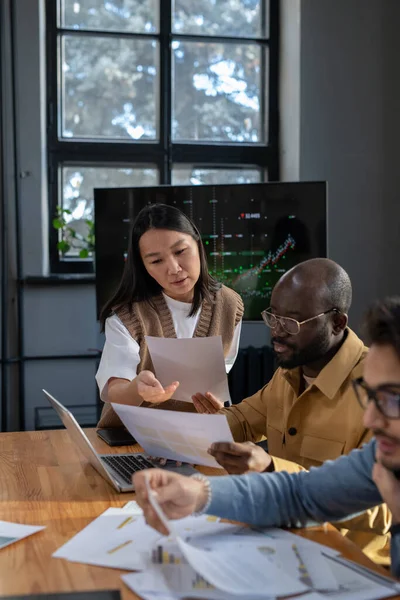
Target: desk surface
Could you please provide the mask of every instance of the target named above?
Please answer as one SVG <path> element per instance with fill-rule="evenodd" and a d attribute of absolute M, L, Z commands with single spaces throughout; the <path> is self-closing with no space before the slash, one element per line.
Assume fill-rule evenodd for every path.
<path fill-rule="evenodd" d="M 120 589 L 123 600 L 132 600 L 138 597 L 125 587 L 120 578 L 123 571 L 72 563 L 62 559 L 50 558 L 53 552 L 110 506 L 122 507 L 128 500 L 134 499 L 134 493 L 118 494 L 85 461 L 72 443 L 67 432 L 63 430 L 11 433 L 0 434 L 0 520 L 46 526 L 45 530 L 0 551 L 0 595 L 10 595 L 83 590 Z M 351 542 L 344 538 L 331 527 L 326 534 L 320 527 L 297 532 L 302 536 L 338 549 L 344 556 L 380 572 L 385 572 L 374 564 Z M 86 430 L 97 451 L 102 453 L 137 452 L 139 447 L 110 448 L 96 436 L 95 430 Z M 218 470 L 202 468 L 202 472 L 215 475 Z"/>

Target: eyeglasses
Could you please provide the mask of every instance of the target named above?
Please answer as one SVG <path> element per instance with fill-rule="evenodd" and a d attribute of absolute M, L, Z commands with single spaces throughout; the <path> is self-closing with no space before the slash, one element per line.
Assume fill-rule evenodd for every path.
<path fill-rule="evenodd" d="M 313 320 L 321 317 L 331 312 L 341 313 L 337 308 L 332 308 L 315 316 L 300 322 L 295 319 L 288 317 L 283 317 L 272 313 L 272 309 L 269 308 L 261 312 L 262 317 L 266 325 L 273 330 L 280 324 L 283 330 L 290 335 L 299 335 L 301 326 Z"/>
<path fill-rule="evenodd" d="M 366 385 L 362 377 L 351 381 L 359 403 L 363 409 L 366 409 L 370 401 L 373 401 L 378 411 L 388 419 L 400 419 L 400 385 L 396 384 L 386 384 L 373 389 Z"/>

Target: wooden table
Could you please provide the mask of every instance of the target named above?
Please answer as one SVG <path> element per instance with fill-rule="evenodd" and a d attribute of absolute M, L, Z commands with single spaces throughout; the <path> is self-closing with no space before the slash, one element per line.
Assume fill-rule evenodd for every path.
<path fill-rule="evenodd" d="M 51 557 L 53 552 L 110 506 L 121 507 L 129 500 L 134 499 L 134 493 L 118 494 L 86 462 L 72 443 L 67 432 L 63 430 L 11 433 L 0 433 L 0 520 L 46 526 L 45 530 L 0 551 L 0 595 L 10 595 L 83 590 L 120 589 L 123 600 L 132 600 L 138 597 L 125 587 L 120 578 L 122 571 L 73 563 Z M 346 557 L 385 574 L 384 570 L 374 564 L 351 542 L 342 537 L 337 531 L 330 527 L 326 534 L 321 527 L 299 531 L 300 535 L 337 549 Z M 96 436 L 95 430 L 86 430 L 96 449 L 101 453 L 136 452 L 140 447 L 110 448 Z M 218 470 L 202 468 L 203 473 L 215 474 Z"/>

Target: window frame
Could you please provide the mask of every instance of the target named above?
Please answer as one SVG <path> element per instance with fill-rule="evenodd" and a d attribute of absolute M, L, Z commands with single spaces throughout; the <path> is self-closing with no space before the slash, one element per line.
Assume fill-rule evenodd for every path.
<path fill-rule="evenodd" d="M 46 20 L 47 134 L 48 197 L 49 205 L 49 253 L 51 273 L 94 273 L 94 264 L 92 259 L 61 259 L 57 250 L 58 232 L 51 224 L 60 203 L 60 172 L 63 166 L 84 164 L 116 166 L 129 163 L 136 167 L 152 165 L 159 170 L 159 184 L 171 184 L 172 169 L 174 164 L 201 165 L 205 167 L 226 167 L 240 165 L 245 168 L 257 167 L 268 173 L 268 181 L 279 181 L 279 152 L 278 143 L 279 127 L 278 94 L 279 0 L 269 0 L 269 37 L 244 38 L 172 33 L 172 0 L 160 0 L 159 32 L 146 34 L 125 32 L 64 29 L 58 26 L 58 0 L 45 0 Z M 104 36 L 118 38 L 156 39 L 159 44 L 159 139 L 152 141 L 115 141 L 60 139 L 58 135 L 61 112 L 61 105 L 58 62 L 58 39 L 62 34 Z M 188 142 L 173 142 L 171 135 L 172 117 L 172 40 L 191 41 L 206 41 L 218 43 L 256 43 L 261 46 L 261 118 L 263 127 L 267 126 L 268 140 L 262 143 Z M 262 15 L 265 20 L 265 0 L 263 0 Z M 268 74 L 266 67 L 266 48 L 268 52 Z M 268 89 L 268 107 L 264 100 Z"/>

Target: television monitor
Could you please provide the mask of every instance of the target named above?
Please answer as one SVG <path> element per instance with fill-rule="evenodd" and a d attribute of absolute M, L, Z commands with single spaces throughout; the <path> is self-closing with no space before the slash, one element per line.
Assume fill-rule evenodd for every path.
<path fill-rule="evenodd" d="M 219 281 L 234 289 L 242 296 L 245 307 L 244 320 L 256 321 L 261 319 L 261 311 L 269 306 L 272 288 L 283 273 L 301 261 L 315 257 L 325 257 L 327 253 L 326 215 L 327 211 L 327 182 L 298 182 L 294 183 L 271 183 L 224 185 L 184 186 L 168 186 L 104 189 L 95 189 L 95 250 L 97 314 L 116 289 L 122 274 L 127 251 L 130 227 L 140 210 L 148 203 L 162 203 L 174 205 L 187 214 L 195 223 L 200 231 L 206 251 L 209 270 Z"/>

